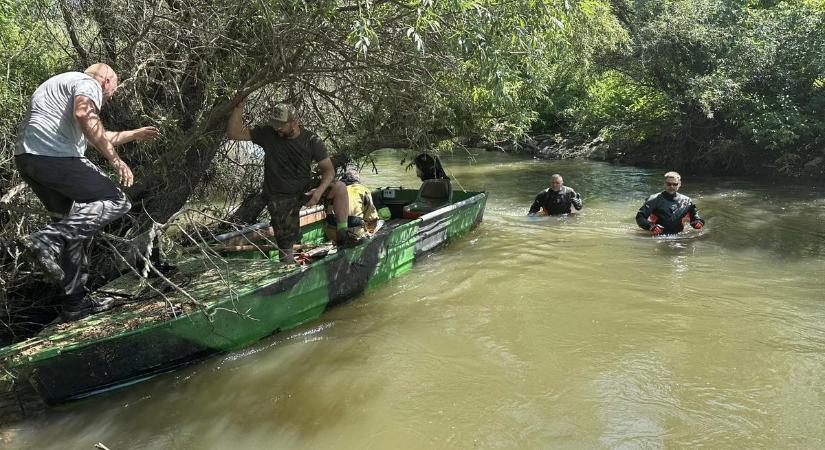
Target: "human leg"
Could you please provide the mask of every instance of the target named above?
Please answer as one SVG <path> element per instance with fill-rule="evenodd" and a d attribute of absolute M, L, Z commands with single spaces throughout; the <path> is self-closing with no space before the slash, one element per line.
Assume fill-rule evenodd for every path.
<path fill-rule="evenodd" d="M 349 195 L 346 186 L 343 182 L 338 181 L 330 186 L 325 194 L 327 199 L 331 201 L 336 223 L 336 245 L 340 247 L 352 247 L 362 242 L 364 237 L 363 230 L 348 227 L 349 215 Z"/>
<path fill-rule="evenodd" d="M 24 182 L 28 185 L 43 204 L 47 211 L 55 217 L 63 218 L 70 211 L 73 201 L 59 191 L 42 184 L 29 174 L 37 176 L 36 165 L 36 160 L 31 160 L 37 156 L 31 155 L 17 155 L 15 159 L 16 166 Z"/>
<path fill-rule="evenodd" d="M 74 241 L 66 243 L 61 253 L 59 262 L 61 267 L 64 271 L 64 278 L 59 282 L 65 297 L 72 298 L 83 298 L 88 292 L 86 285 L 88 278 L 88 247 L 90 243 L 89 239 L 82 241 Z"/>
<path fill-rule="evenodd" d="M 342 182 L 339 181 L 332 183 L 325 194 L 326 198 L 331 201 L 334 214 L 336 218 L 337 226 L 338 230 L 346 229 L 347 225 L 347 219 L 349 216 L 349 200 L 346 185 Z"/>
<path fill-rule="evenodd" d="M 22 165 L 28 178 L 34 181 L 41 192 L 56 193 L 70 200 L 71 208 L 61 212 L 64 218 L 32 234 L 31 239 L 35 248 L 46 249 L 55 256 L 53 260 L 63 273 L 59 281 L 64 294 L 64 319 L 71 320 L 111 307 L 111 301 L 98 301 L 88 298 L 86 288 L 88 257 L 86 253 L 86 244 L 102 227 L 127 213 L 132 206 L 116 185 L 95 166 L 83 158 L 60 158 L 24 155 Z M 46 206 L 58 204 L 50 197 L 45 200 L 41 197 Z"/>
<path fill-rule="evenodd" d="M 71 296 L 78 296 L 85 293 L 86 271 L 88 260 L 86 253 L 86 243 L 106 225 L 126 214 L 131 209 L 131 204 L 113 182 L 96 167 L 86 160 L 79 158 L 54 158 L 46 161 L 41 168 L 49 170 L 53 173 L 59 170 L 62 176 L 55 180 L 52 176 L 41 177 L 41 183 L 54 190 L 59 190 L 73 201 L 73 205 L 63 219 L 48 226 L 35 234 L 39 238 L 61 249 L 63 255 L 59 261 L 65 275 L 61 284 L 65 294 Z"/>
<path fill-rule="evenodd" d="M 59 263 L 65 275 L 62 281 L 61 285 L 66 295 L 78 295 L 86 292 L 85 283 L 88 277 L 87 269 L 88 263 L 87 248 L 89 240 L 107 224 L 126 214 L 132 206 L 125 196 L 117 200 L 102 200 L 85 203 L 75 202 L 71 212 L 62 220 L 46 227 L 38 233 L 42 236 L 46 236 L 53 241 L 62 241 L 62 255 Z"/>
<path fill-rule="evenodd" d="M 282 262 L 289 263 L 295 263 L 293 245 L 301 240 L 299 213 L 302 205 L 303 196 L 289 195 L 280 195 L 270 199 L 267 205 L 270 215 L 270 222 L 273 228 L 275 236 L 275 240 L 279 250 L 279 258 Z"/>
<path fill-rule="evenodd" d="M 15 164 L 22 178 L 50 213 L 54 219 L 58 220 L 68 213 L 72 205 L 73 201 L 58 191 L 50 188 L 37 181 L 37 156 L 24 154 L 15 157 Z M 28 248 L 35 257 L 35 260 L 43 270 L 46 277 L 58 283 L 64 279 L 64 273 L 59 262 L 61 247 L 50 241 L 33 234 L 27 243 Z"/>

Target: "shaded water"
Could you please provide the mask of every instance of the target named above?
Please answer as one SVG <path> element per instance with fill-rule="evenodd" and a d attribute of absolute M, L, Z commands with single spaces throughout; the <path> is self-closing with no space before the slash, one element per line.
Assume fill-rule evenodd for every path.
<path fill-rule="evenodd" d="M 708 221 L 705 231 L 674 239 L 651 239 L 637 229 L 632 218 L 646 196 L 660 189 L 661 173 L 600 163 L 526 160 L 508 155 L 482 153 L 447 157 L 444 164 L 463 188 L 487 190 L 490 195 L 483 223 L 475 232 L 426 258 L 409 273 L 306 326 L 127 389 L 61 407 L 3 431 L 6 448 L 90 448 L 99 441 L 113 449 L 408 448 L 658 448 L 662 447 L 759 448 L 822 448 L 825 443 L 825 387 L 825 192 L 810 187 L 766 184 L 741 179 L 684 177 L 682 192 L 693 198 Z M 586 199 L 583 212 L 568 218 L 528 218 L 524 215 L 536 192 L 545 187 L 556 171 Z M 378 155 L 379 175 L 365 176 L 367 184 L 418 186 L 413 173 L 400 170 L 397 153 Z"/>

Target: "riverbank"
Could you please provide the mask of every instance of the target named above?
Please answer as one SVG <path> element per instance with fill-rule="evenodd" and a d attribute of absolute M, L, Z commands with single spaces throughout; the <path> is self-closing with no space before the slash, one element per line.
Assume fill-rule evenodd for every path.
<path fill-rule="evenodd" d="M 567 159 L 582 159 L 648 168 L 676 168 L 698 174 L 741 176 L 765 176 L 774 179 L 805 179 L 817 184 L 825 183 L 825 148 L 822 149 L 822 156 L 815 156 L 805 162 L 798 165 L 798 169 L 789 174 L 787 168 L 765 157 L 743 156 L 739 161 L 729 161 L 724 165 L 706 155 L 687 155 L 683 152 L 671 152 L 666 143 L 653 143 L 633 146 L 609 143 L 600 137 L 593 139 L 585 139 L 558 134 L 540 133 L 530 135 L 514 143 L 510 142 L 489 144 L 481 146 L 485 150 L 532 156 L 537 159 L 562 160 Z"/>

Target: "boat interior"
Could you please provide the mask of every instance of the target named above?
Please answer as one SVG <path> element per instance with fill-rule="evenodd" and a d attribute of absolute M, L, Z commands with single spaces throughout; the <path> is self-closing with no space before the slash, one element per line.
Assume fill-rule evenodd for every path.
<path fill-rule="evenodd" d="M 372 196 L 376 209 L 387 208 L 389 212 L 389 218 L 379 221 L 377 225 L 369 230 L 371 235 L 388 232 L 394 228 L 418 218 L 453 202 L 455 197 L 461 200 L 473 195 L 465 192 L 454 193 L 449 179 L 432 179 L 424 181 L 419 189 L 405 189 L 401 187 L 387 187 L 374 190 Z M 277 259 L 276 253 L 277 247 L 273 239 L 274 231 L 268 223 L 263 222 L 236 231 L 218 236 L 212 249 L 224 254 L 249 253 L 249 256 L 265 257 Z M 318 257 L 329 252 L 334 246 L 324 233 L 325 215 L 324 207 L 319 205 L 311 208 L 306 208 L 301 211 L 300 222 L 303 235 L 302 242 L 296 245 L 295 250 L 300 254 L 306 252 L 307 256 Z"/>

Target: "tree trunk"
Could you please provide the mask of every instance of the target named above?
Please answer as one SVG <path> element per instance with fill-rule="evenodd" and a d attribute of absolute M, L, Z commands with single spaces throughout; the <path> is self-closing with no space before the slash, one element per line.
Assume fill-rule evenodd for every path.
<path fill-rule="evenodd" d="M 227 221 L 244 224 L 249 224 L 256 223 L 260 215 L 266 206 L 266 199 L 262 192 L 258 191 L 249 195 L 244 199 L 239 207 L 227 217 Z"/>

